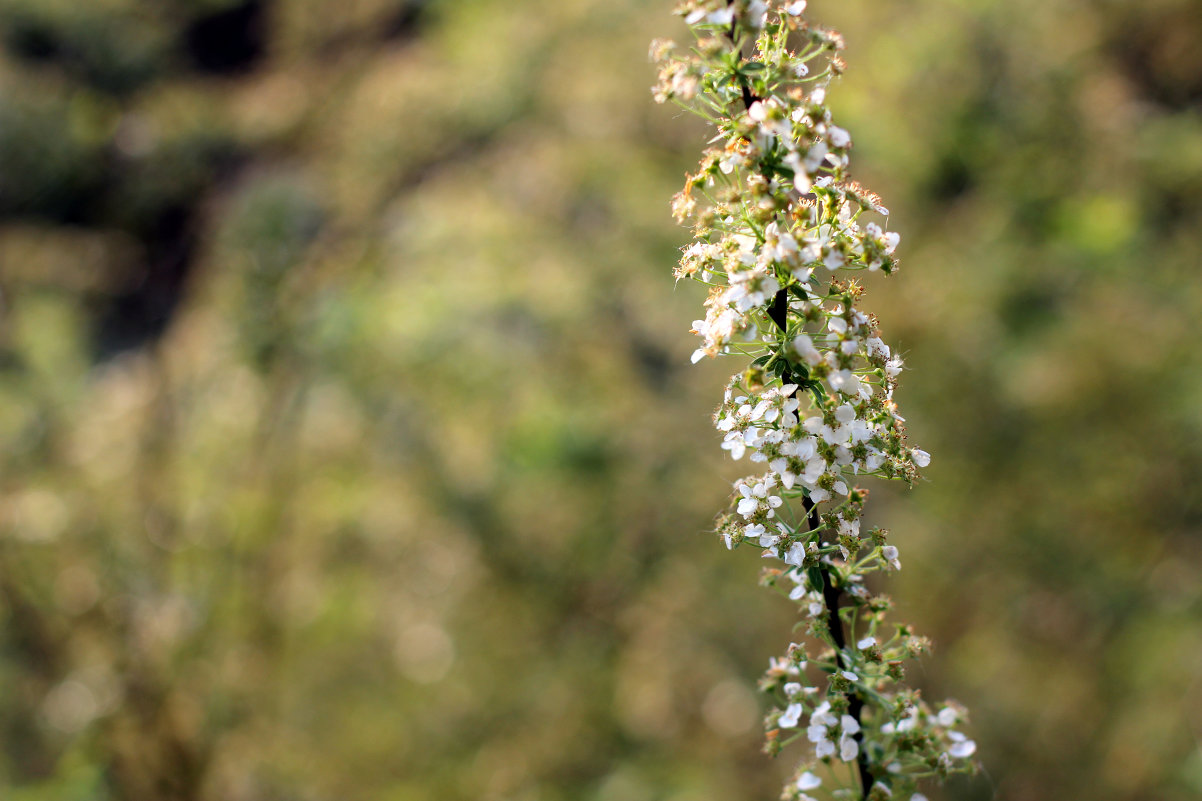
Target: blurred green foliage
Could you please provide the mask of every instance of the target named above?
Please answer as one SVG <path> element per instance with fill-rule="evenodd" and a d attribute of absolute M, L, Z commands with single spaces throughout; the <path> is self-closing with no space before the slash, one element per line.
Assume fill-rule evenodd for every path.
<path fill-rule="evenodd" d="M 755 587 L 755 558 L 733 558 L 704 532 L 738 470 L 723 462 L 708 420 L 727 366 L 687 367 L 700 293 L 669 276 L 685 232 L 672 226 L 666 203 L 706 138 L 702 127 L 650 102 L 646 42 L 682 32 L 664 4 L 626 0 L 208 0 L 0 0 L 0 735 L 0 788 L 17 801 L 230 799 L 694 801 L 773 798 L 796 753 L 772 763 L 758 753 L 756 675 L 788 640 L 793 611 Z M 917 682 L 968 704 L 989 777 L 948 787 L 943 799 L 1190 799 L 1202 795 L 1202 542 L 1202 359 L 1195 348 L 1202 309 L 1202 9 L 1187 0 L 907 0 L 885 3 L 812 1 L 812 18 L 844 30 L 850 71 L 832 96 L 855 140 L 858 175 L 885 196 L 902 239 L 902 275 L 870 286 L 887 339 L 902 346 L 911 369 L 900 397 L 916 441 L 936 454 L 927 483 L 908 494 L 877 486 L 871 511 L 903 547 L 905 569 L 890 587 L 902 613 L 938 644 Z"/>

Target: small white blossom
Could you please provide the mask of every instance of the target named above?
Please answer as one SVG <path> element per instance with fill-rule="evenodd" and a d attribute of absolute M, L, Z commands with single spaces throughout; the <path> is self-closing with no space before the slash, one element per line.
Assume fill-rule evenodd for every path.
<path fill-rule="evenodd" d="M 840 759 L 845 762 L 849 762 L 856 759 L 859 752 L 859 748 L 858 744 L 854 738 L 845 733 L 840 739 Z"/>
<path fill-rule="evenodd" d="M 867 339 L 866 343 L 868 356 L 871 358 L 877 358 L 888 359 L 890 355 L 890 348 L 878 337 L 873 336 Z"/>
<path fill-rule="evenodd" d="M 801 334 L 794 339 L 793 344 L 794 349 L 802 359 L 811 366 L 815 366 L 823 360 L 823 356 L 814 345 L 812 340 L 807 334 Z"/>
<path fill-rule="evenodd" d="M 969 740 L 964 742 L 954 744 L 947 752 L 954 758 L 967 758 L 973 755 L 976 750 L 976 745 L 974 741 Z"/>
<path fill-rule="evenodd" d="M 948 731 L 948 737 L 954 742 L 947 752 L 952 758 L 961 759 L 968 758 L 974 754 L 976 750 L 976 744 L 960 732 L 952 731 Z"/>
<path fill-rule="evenodd" d="M 759 128 L 766 134 L 784 139 L 790 136 L 792 131 L 791 123 L 780 100 L 774 97 L 763 101 L 757 100 L 748 108 L 748 116 L 757 123 Z"/>
<path fill-rule="evenodd" d="M 778 725 L 783 728 L 795 728 L 798 724 L 805 708 L 799 703 L 794 703 L 789 705 L 784 714 L 782 714 L 778 720 Z"/>
<path fill-rule="evenodd" d="M 801 774 L 796 783 L 798 789 L 804 791 L 815 789 L 822 785 L 822 780 L 811 772 L 806 771 Z"/>

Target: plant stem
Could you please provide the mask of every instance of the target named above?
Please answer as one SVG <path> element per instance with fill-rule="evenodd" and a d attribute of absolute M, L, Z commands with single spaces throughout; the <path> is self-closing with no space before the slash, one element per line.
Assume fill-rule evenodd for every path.
<path fill-rule="evenodd" d="M 822 591 L 824 602 L 828 610 L 827 627 L 836 651 L 836 657 L 839 667 L 844 670 L 850 669 L 845 649 L 846 637 L 840 615 L 841 588 L 834 584 L 829 567 L 826 562 L 820 560 L 818 565 L 822 581 Z M 863 745 L 863 733 L 862 729 L 854 736 L 859 745 L 857 763 L 863 799 L 867 799 L 872 786 L 872 777 L 868 766 L 867 755 Z M 781 289 L 775 295 L 769 309 L 769 316 L 782 332 L 787 331 L 788 298 L 786 289 Z M 817 505 L 804 495 L 802 503 L 806 513 L 809 530 L 816 531 L 821 525 Z M 848 714 L 860 725 L 862 720 L 863 700 L 856 691 L 849 693 Z M 782 375 L 783 382 L 796 384 L 795 396 L 802 394 L 802 382 L 795 377 L 790 369 L 786 368 Z"/>

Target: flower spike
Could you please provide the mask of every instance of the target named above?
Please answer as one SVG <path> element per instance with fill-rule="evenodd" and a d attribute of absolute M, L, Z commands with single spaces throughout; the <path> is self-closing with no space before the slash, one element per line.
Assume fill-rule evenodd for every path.
<path fill-rule="evenodd" d="M 691 328 L 700 340 L 692 361 L 730 355 L 742 360 L 713 418 L 726 452 L 753 465 L 753 474 L 736 481 L 729 507 L 718 517 L 716 529 L 726 547 L 753 546 L 780 566 L 765 570 L 765 581 L 799 605 L 806 635 L 773 660 L 759 685 L 778 705 L 766 718 L 770 754 L 796 741 L 804 749 L 801 764 L 781 795 L 787 801 L 813 801 L 815 792 L 835 797 L 920 799 L 919 781 L 977 770 L 974 742 L 960 731 L 968 715 L 955 701 L 931 706 L 904 684 L 903 662 L 926 651 L 927 643 L 907 626 L 885 622 L 891 602 L 869 588 L 869 575 L 901 569 L 899 551 L 882 528 L 864 529 L 860 520 L 869 491 L 857 485 L 866 476 L 914 482 L 931 455 L 909 443 L 894 396 L 904 362 L 882 338 L 876 318 L 862 309 L 861 273 L 896 273 L 899 235 L 888 229 L 888 211 L 877 196 L 852 180 L 848 169 L 853 137 L 833 120 L 825 99 L 832 80 L 843 72 L 841 35 L 805 20 L 805 0 L 682 0 L 676 9 L 695 37 L 690 48 L 656 39 L 650 51 L 660 70 L 653 97 L 694 111 L 715 126 L 716 135 L 671 205 L 676 220 L 691 223 L 695 240 L 684 249 L 674 275 L 708 285 L 705 313 Z"/>

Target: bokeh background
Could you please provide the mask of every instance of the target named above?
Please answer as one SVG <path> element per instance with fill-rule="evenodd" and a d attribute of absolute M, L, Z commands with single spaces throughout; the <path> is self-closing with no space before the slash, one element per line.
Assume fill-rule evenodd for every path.
<path fill-rule="evenodd" d="M 17 801 L 467 801 L 748 801 L 775 798 L 800 749 L 772 762 L 760 753 L 758 675 L 790 639 L 791 604 L 758 588 L 754 552 L 727 553 L 706 531 L 739 469 L 724 460 L 708 418 L 732 363 L 688 365 L 702 290 L 670 278 L 687 231 L 673 226 L 666 205 L 708 138 L 700 123 L 650 101 L 649 39 L 686 35 L 665 0 L 0 0 L 0 796 Z M 870 284 L 869 304 L 909 363 L 900 398 L 915 440 L 935 454 L 927 482 L 908 492 L 878 485 L 869 508 L 902 547 L 905 569 L 888 584 L 899 612 L 938 646 L 910 675 L 929 696 L 967 703 L 987 775 L 953 784 L 932 799 L 1172 801 L 1202 797 L 1202 351 L 1202 6 L 1190 0 L 811 0 L 811 17 L 845 32 L 849 70 L 831 99 L 856 141 L 855 174 L 884 196 L 903 239 L 901 275 Z"/>

